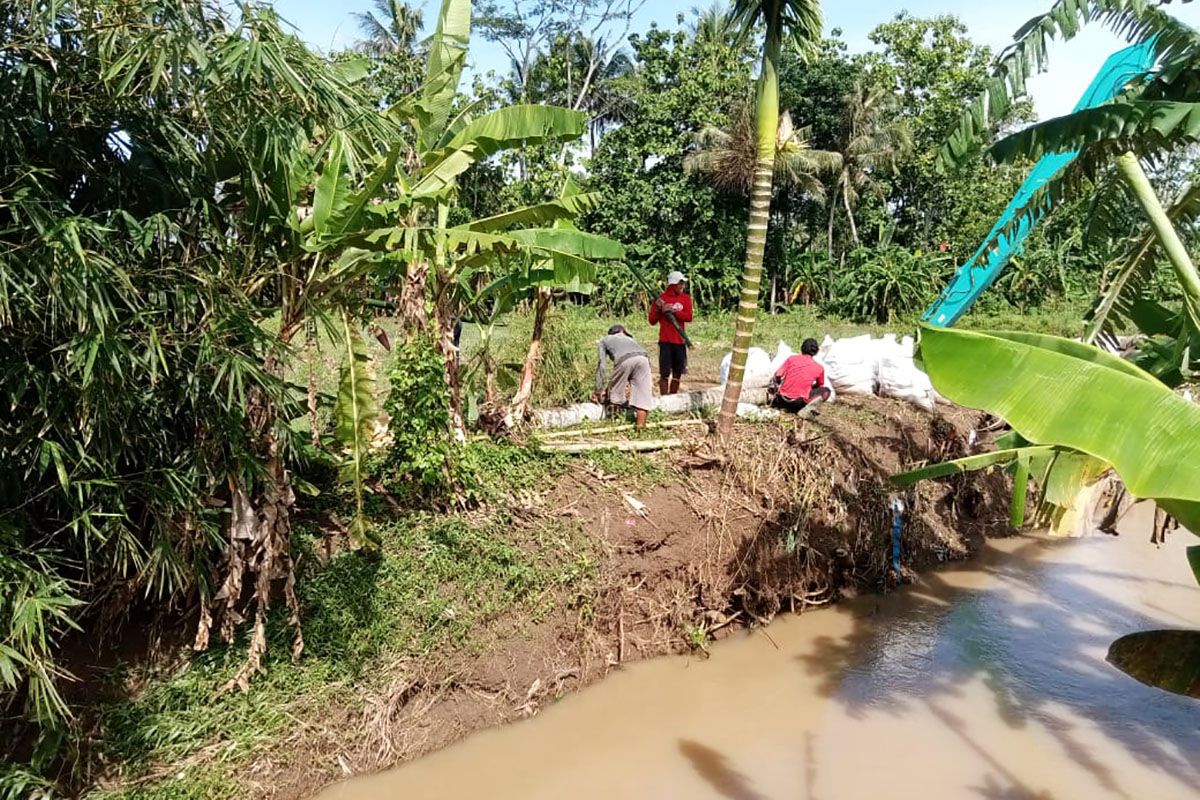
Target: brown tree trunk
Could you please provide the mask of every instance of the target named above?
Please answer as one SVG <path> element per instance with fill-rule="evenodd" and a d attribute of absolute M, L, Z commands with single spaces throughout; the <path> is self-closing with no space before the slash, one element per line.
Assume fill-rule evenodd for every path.
<path fill-rule="evenodd" d="M 428 321 L 426 311 L 426 287 L 430 265 L 425 260 L 409 264 L 401 290 L 398 306 L 398 313 L 406 337 L 425 329 Z"/>
<path fill-rule="evenodd" d="M 857 246 L 859 243 L 859 238 L 854 218 L 853 210 L 850 203 L 848 191 L 842 193 L 843 201 L 851 233 L 852 242 Z"/>
<path fill-rule="evenodd" d="M 528 415 L 536 372 L 541 360 L 541 351 L 545 322 L 552 297 L 551 290 L 538 287 L 535 300 L 533 330 L 519 385 L 510 408 L 510 418 L 516 421 L 524 421 Z"/>
<path fill-rule="evenodd" d="M 304 647 L 295 588 L 294 563 L 290 553 L 291 513 L 295 498 L 283 460 L 276 426 L 277 408 L 258 391 L 248 401 L 248 424 L 258 440 L 265 467 L 260 485 L 248 488 L 240 476 L 229 476 L 230 502 L 229 545 L 221 588 L 212 598 L 221 637 L 226 641 L 232 641 L 239 627 L 248 617 L 253 606 L 254 626 L 247 660 L 228 685 L 246 691 L 253 675 L 263 672 L 262 661 L 267 649 L 266 627 L 274 581 L 282 580 L 291 625 L 294 629 L 292 656 L 298 659 Z M 208 602 L 204 602 L 194 647 L 198 650 L 206 649 L 213 619 Z M 283 366 L 272 354 L 265 361 L 264 370 L 282 378 Z M 242 605 L 243 588 L 247 578 L 253 582 L 253 595 Z M 283 329 L 293 331 L 297 328 L 294 321 Z"/>
<path fill-rule="evenodd" d="M 448 277 L 439 274 L 437 284 L 441 288 L 434 304 L 434 311 L 438 332 L 436 344 L 443 361 L 445 378 L 449 392 L 450 412 L 452 432 L 459 442 L 465 441 L 465 422 L 463 416 L 459 351 L 454 342 L 455 321 L 450 309 L 450 283 Z"/>

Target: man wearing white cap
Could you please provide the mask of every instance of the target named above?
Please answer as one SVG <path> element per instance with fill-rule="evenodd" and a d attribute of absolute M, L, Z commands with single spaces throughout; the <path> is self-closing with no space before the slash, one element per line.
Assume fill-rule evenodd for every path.
<path fill-rule="evenodd" d="M 691 298 L 684 290 L 685 277 L 680 271 L 671 271 L 667 277 L 668 288 L 651 304 L 649 315 L 650 325 L 659 324 L 659 340 L 660 394 L 664 395 L 678 393 L 680 386 L 681 378 L 687 372 L 688 352 L 682 333 L 686 324 L 693 320 L 693 306 Z"/>

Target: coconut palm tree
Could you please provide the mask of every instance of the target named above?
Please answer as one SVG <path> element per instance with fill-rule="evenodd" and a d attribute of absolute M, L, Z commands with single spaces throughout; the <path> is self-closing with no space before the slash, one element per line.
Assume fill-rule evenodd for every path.
<path fill-rule="evenodd" d="M 374 0 L 374 11 L 355 12 L 353 16 L 358 25 L 363 38 L 356 43 L 358 49 L 370 55 L 379 57 L 401 53 L 410 53 L 414 51 L 423 22 L 422 10 L 397 0 Z"/>
<path fill-rule="evenodd" d="M 855 207 L 864 193 L 881 193 L 878 179 L 883 173 L 894 172 L 897 164 L 912 148 L 912 138 L 907 123 L 898 117 L 896 96 L 880 86 L 870 86 L 857 81 L 845 98 L 845 116 L 844 139 L 841 146 L 841 169 L 835 181 L 829 200 L 828 249 L 832 253 L 834 223 L 840 198 L 854 244 L 860 242 L 854 216 Z"/>
<path fill-rule="evenodd" d="M 822 22 L 819 0 L 735 0 L 732 13 L 744 34 L 748 35 L 761 26 L 765 27 L 761 67 L 756 89 L 755 138 L 756 160 L 751 188 L 746 251 L 731 365 L 718 422 L 718 433 L 724 437 L 731 431 L 741 393 L 742 381 L 756 317 L 769 219 L 780 118 L 778 68 L 785 43 L 790 43 L 804 51 L 811 51 L 821 34 Z"/>
<path fill-rule="evenodd" d="M 684 170 L 702 176 L 718 189 L 747 196 L 752 189 L 758 157 L 755 138 L 755 119 L 747 104 L 735 112 L 732 123 L 726 128 L 707 126 L 694 137 L 698 148 L 684 158 Z M 774 160 L 775 176 L 797 187 L 816 200 L 824 200 L 826 192 L 821 175 L 842 172 L 842 157 L 838 153 L 811 149 L 808 142 L 810 128 L 794 128 L 790 112 L 783 112 L 779 122 Z"/>
<path fill-rule="evenodd" d="M 728 7 L 721 3 L 715 2 L 702 9 L 698 7 L 692 8 L 691 13 L 694 18 L 691 25 L 693 37 L 696 41 L 702 41 L 734 46 L 740 38 L 741 32 Z"/>
<path fill-rule="evenodd" d="M 751 191 L 757 158 L 754 119 L 748 103 L 737 110 L 729 128 L 708 126 L 694 137 L 697 149 L 685 156 L 684 167 L 687 172 L 700 175 L 717 189 L 746 196 Z M 839 153 L 812 149 L 809 143 L 811 128 L 795 129 L 789 112 L 784 112 L 781 117 L 776 143 L 775 176 L 784 189 L 795 188 L 797 196 L 806 196 L 816 202 L 822 202 L 826 195 L 825 177 L 839 175 L 842 169 L 842 157 Z M 781 193 L 785 201 L 782 209 L 777 210 L 776 217 L 783 226 L 783 240 L 787 240 L 791 196 L 785 191 Z M 770 302 L 773 314 L 780 268 L 771 273 Z M 786 248 L 781 254 L 779 266 L 786 270 Z"/>

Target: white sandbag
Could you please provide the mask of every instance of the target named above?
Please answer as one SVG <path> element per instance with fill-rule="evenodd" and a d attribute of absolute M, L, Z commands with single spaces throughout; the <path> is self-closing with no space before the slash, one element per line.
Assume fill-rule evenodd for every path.
<path fill-rule="evenodd" d="M 563 428 L 575 426 L 587 421 L 599 421 L 603 419 L 605 410 L 603 406 L 592 403 L 582 403 L 566 407 L 535 410 L 533 416 L 535 424 L 540 427 L 551 428 Z"/>
<path fill-rule="evenodd" d="M 748 352 L 746 366 L 742 382 L 743 388 L 762 388 L 768 386 L 774 373 L 771 368 L 772 360 L 770 354 L 761 348 L 751 347 Z M 733 354 L 728 352 L 720 364 L 720 379 L 722 384 L 727 383 Z"/>
<path fill-rule="evenodd" d="M 762 388 L 769 385 L 774 374 L 771 368 L 772 359 L 769 353 L 761 348 L 753 347 L 748 352 L 746 368 L 743 380 L 743 387 L 750 388 Z"/>
<path fill-rule="evenodd" d="M 848 394 L 874 394 L 877 368 L 877 345 L 868 334 L 834 341 L 823 355 L 823 363 L 829 383 L 838 392 Z"/>
<path fill-rule="evenodd" d="M 914 358 L 888 355 L 880 359 L 877 378 L 880 396 L 897 398 L 915 404 L 927 411 L 934 410 L 937 396 L 927 375 L 915 366 Z"/>
<path fill-rule="evenodd" d="M 781 339 L 777 345 L 777 351 L 771 363 L 771 372 L 772 376 L 777 373 L 779 368 L 792 356 L 796 353 Z"/>
<path fill-rule="evenodd" d="M 825 403 L 831 403 L 836 399 L 837 393 L 836 389 L 830 380 L 829 371 L 825 363 L 819 354 L 814 357 L 814 361 L 822 366 L 825 370 L 823 385 L 829 392 L 829 396 Z"/>

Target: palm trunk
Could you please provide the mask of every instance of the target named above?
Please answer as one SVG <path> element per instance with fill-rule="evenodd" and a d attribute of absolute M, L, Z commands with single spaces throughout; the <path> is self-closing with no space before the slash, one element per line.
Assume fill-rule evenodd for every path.
<path fill-rule="evenodd" d="M 744 267 L 731 363 L 717 426 L 718 434 L 724 438 L 731 432 L 739 403 L 748 353 L 756 320 L 772 194 L 775 149 L 779 120 L 779 102 L 777 65 L 782 43 L 780 20 L 769 21 L 756 97 L 757 161 L 751 194 Z"/>
<path fill-rule="evenodd" d="M 859 240 L 852 207 L 850 203 L 849 194 L 848 190 L 842 193 L 843 204 L 846 212 L 851 234 L 852 241 L 856 247 L 859 243 Z"/>
<path fill-rule="evenodd" d="M 834 228 L 837 209 L 839 192 L 841 191 L 843 176 L 839 175 L 834 186 L 833 192 L 829 199 L 829 212 L 827 234 L 827 252 L 831 263 L 833 259 L 834 237 Z"/>
<path fill-rule="evenodd" d="M 1196 326 L 1200 329 L 1200 275 L 1185 248 L 1135 154 L 1127 152 L 1117 158 L 1117 165 L 1123 177 L 1130 186 L 1143 209 L 1155 234 L 1175 271 L 1184 295 L 1185 309 Z"/>

